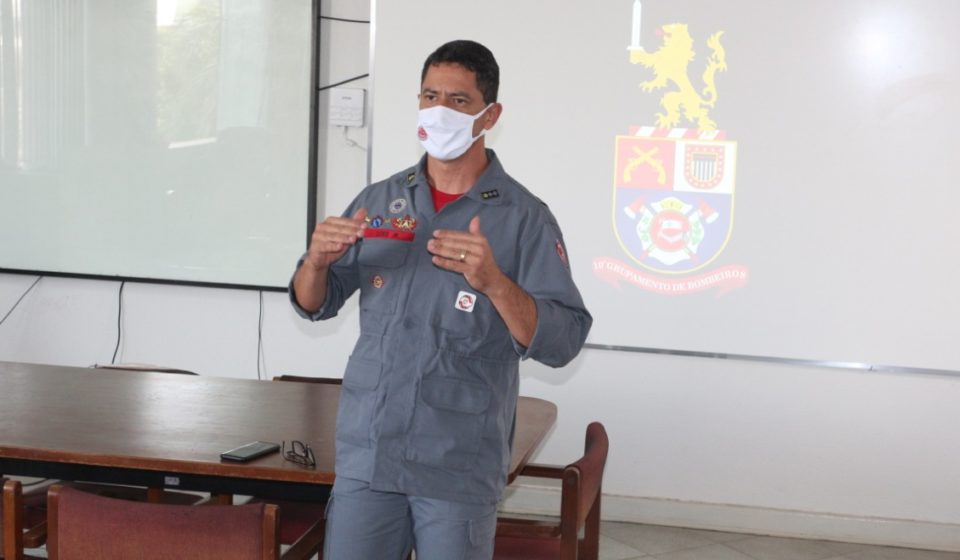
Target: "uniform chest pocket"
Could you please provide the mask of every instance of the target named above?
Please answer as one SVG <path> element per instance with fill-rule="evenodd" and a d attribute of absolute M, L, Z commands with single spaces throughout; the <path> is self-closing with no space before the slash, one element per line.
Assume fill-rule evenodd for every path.
<path fill-rule="evenodd" d="M 391 269 L 399 267 L 404 263 L 410 250 L 411 242 L 384 238 L 366 238 L 362 241 L 358 257 L 358 262 L 361 268 L 374 268 Z"/>
<path fill-rule="evenodd" d="M 361 280 L 360 308 L 366 311 L 383 314 L 391 314 L 395 312 L 405 272 L 403 265 L 411 255 L 411 242 L 379 238 L 364 238 L 357 257 Z"/>

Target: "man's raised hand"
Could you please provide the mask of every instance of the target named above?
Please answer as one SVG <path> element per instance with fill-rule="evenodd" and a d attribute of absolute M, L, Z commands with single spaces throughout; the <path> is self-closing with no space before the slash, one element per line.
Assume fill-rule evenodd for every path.
<path fill-rule="evenodd" d="M 330 216 L 317 225 L 312 235 L 305 262 L 317 270 L 328 268 L 333 263 L 343 256 L 349 248 L 362 238 L 366 223 L 367 209 L 361 208 L 350 218 Z"/>

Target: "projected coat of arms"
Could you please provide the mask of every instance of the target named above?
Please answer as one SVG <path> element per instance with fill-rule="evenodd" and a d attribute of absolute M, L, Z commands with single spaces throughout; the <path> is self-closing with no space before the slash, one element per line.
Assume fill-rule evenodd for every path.
<path fill-rule="evenodd" d="M 725 291 L 744 285 L 748 277 L 746 267 L 733 265 L 710 269 L 709 265 L 720 255 L 730 239 L 734 213 L 737 143 L 727 138 L 724 130 L 720 130 L 710 114 L 718 102 L 717 74 L 727 70 L 721 30 L 714 33 L 705 41 L 709 52 L 698 84 L 689 75 L 691 63 L 696 57 L 694 41 L 686 24 L 673 22 L 657 29 L 663 43 L 651 53 L 640 46 L 640 0 L 635 0 L 633 8 L 633 41 L 628 50 L 630 63 L 642 66 L 650 78 L 639 85 L 643 95 L 660 94 L 659 112 L 652 116 L 650 125 L 630 127 L 628 135 L 616 136 L 614 175 L 613 220 L 616 237 L 632 263 L 606 257 L 595 259 L 594 274 L 613 283 L 628 282 L 650 291 L 674 294 L 683 294 L 715 288 Z"/>

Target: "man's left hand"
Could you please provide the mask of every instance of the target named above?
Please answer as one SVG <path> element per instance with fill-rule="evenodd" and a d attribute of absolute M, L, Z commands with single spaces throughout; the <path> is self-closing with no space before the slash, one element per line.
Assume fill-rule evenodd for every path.
<path fill-rule="evenodd" d="M 435 230 L 433 239 L 428 242 L 427 249 L 433 256 L 432 260 L 435 265 L 445 269 L 463 274 L 470 286 L 483 293 L 490 295 L 488 291 L 495 289 L 505 277 L 496 262 L 487 239 L 481 232 L 479 216 L 474 216 L 469 224 L 468 231 L 448 230 Z"/>

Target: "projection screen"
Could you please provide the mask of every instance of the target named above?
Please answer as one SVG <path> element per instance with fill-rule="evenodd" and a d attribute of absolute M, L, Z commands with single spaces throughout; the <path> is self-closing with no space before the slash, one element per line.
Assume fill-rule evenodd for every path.
<path fill-rule="evenodd" d="M 912 367 L 960 371 L 958 314 L 956 210 L 960 201 L 953 165 L 960 148 L 955 129 L 960 120 L 959 4 L 950 0 L 815 0 L 808 2 L 733 0 L 625 0 L 553 3 L 492 0 L 480 6 L 466 1 L 414 0 L 405 3 L 377 2 L 373 78 L 372 178 L 379 179 L 414 163 L 422 152 L 414 132 L 422 61 L 437 46 L 450 39 L 470 38 L 488 45 L 500 61 L 503 116 L 487 140 L 510 173 L 550 205 L 563 229 L 573 273 L 596 320 L 588 342 L 600 345 Z"/>
<path fill-rule="evenodd" d="M 0 270 L 138 279 L 284 289 L 294 261 L 304 248 L 313 194 L 310 186 L 311 120 L 314 11 L 311 0 L 151 0 L 44 2 L 0 0 Z"/>

